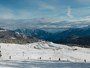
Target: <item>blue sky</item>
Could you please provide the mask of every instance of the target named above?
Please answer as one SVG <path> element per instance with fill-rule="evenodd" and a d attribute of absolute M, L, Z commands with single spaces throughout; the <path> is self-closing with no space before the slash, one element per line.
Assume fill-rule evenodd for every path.
<path fill-rule="evenodd" d="M 48 18 L 58 20 L 64 20 L 62 19 L 69 20 L 67 19 L 71 20 L 75 20 L 79 19 L 88 18 L 90 17 L 90 0 L 0 0 L 0 19 L 24 19 L 39 18 Z"/>

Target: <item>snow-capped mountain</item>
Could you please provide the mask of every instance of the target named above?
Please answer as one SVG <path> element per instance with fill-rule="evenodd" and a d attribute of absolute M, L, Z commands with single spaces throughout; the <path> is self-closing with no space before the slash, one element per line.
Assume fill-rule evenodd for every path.
<path fill-rule="evenodd" d="M 3 43 L 3 42 L 6 43 L 10 43 L 8 42 L 13 43 L 26 43 L 35 42 L 39 40 L 34 37 L 30 36 L 28 36 L 26 35 L 21 33 L 10 30 L 5 29 L 1 28 L 0 29 L 0 42 Z"/>
<path fill-rule="evenodd" d="M 41 29 L 17 29 L 14 31 L 21 33 L 22 33 L 28 36 L 31 36 L 39 38 L 45 40 L 49 39 L 52 34 L 53 33 L 51 33 L 47 31 L 45 31 Z"/>
<path fill-rule="evenodd" d="M 63 31 L 53 32 L 55 31 L 52 32 L 46 31 L 42 29 L 18 29 L 14 31 L 22 33 L 29 36 L 31 36 L 36 37 L 44 40 L 49 41 L 56 43 L 69 44 L 77 44 L 82 45 L 86 47 L 90 47 L 89 44 L 90 46 L 90 41 L 89 43 L 90 39 L 90 27 L 88 26 L 89 27 L 77 28 L 71 28 Z"/>

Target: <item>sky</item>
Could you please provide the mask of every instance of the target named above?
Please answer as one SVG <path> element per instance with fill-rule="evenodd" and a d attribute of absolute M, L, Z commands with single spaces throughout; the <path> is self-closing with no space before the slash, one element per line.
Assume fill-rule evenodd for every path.
<path fill-rule="evenodd" d="M 52 28 L 64 28 L 79 27 L 85 27 L 89 25 L 90 25 L 90 0 L 0 0 L 0 27 L 13 28 L 23 28 L 28 27 L 28 28 L 32 27 L 49 28 L 47 27 Z M 89 22 L 78 22 L 76 21 L 81 21 L 83 20 L 89 20 Z M 63 21 L 75 21 L 73 22 L 61 22 Z M 57 23 L 58 22 L 60 23 Z"/>
<path fill-rule="evenodd" d="M 0 0 L 0 19 L 25 19 L 40 18 L 48 18 L 56 20 L 74 20 L 89 18 L 90 16 L 90 0 Z"/>

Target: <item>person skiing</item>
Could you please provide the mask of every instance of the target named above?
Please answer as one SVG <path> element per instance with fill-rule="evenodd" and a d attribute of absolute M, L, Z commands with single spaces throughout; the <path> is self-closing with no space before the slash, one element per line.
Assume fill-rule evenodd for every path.
<path fill-rule="evenodd" d="M 41 60 L 41 57 L 40 58 Z"/>
<path fill-rule="evenodd" d="M 59 60 L 60 62 L 60 57 Z"/>
<path fill-rule="evenodd" d="M 86 59 L 84 59 L 85 64 L 86 63 Z"/>
<path fill-rule="evenodd" d="M 2 57 L 1 50 L 0 52 L 0 57 Z"/>

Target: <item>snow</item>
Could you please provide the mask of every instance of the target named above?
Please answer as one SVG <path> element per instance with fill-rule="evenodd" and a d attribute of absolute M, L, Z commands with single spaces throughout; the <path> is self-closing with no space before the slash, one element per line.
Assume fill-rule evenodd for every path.
<path fill-rule="evenodd" d="M 4 32 L 8 30 L 6 30 L 0 30 L 0 32 Z"/>
<path fill-rule="evenodd" d="M 18 61 L 20 60 L 15 61 L 17 60 L 13 61 L 8 60 L 6 61 L 5 59 L 4 61 L 0 61 L 0 68 L 90 68 L 90 63 L 74 63 L 62 61 L 63 62 L 55 61 L 48 61 L 42 60 L 44 61 L 38 60 L 24 61 Z"/>
<path fill-rule="evenodd" d="M 45 60 L 50 61 L 48 60 L 54 61 L 58 61 L 60 57 L 60 61 L 65 61 L 76 62 L 80 62 L 80 63 L 84 62 L 85 59 L 87 63 L 90 63 L 90 50 L 89 48 L 85 48 L 77 47 L 76 46 L 72 47 L 65 45 L 59 44 L 55 44 L 51 42 L 47 42 L 43 41 L 42 42 L 38 42 L 29 44 L 12 44 L 6 43 L 8 44 L 4 43 L 0 43 L 0 48 L 2 56 L 0 59 L 2 61 L 10 60 L 14 61 L 12 60 L 16 61 L 16 60 L 20 62 L 23 61 L 39 60 Z"/>

